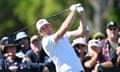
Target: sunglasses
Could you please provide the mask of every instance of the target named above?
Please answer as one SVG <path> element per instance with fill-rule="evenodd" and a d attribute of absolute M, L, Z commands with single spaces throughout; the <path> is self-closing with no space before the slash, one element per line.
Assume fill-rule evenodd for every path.
<path fill-rule="evenodd" d="M 107 29 L 112 30 L 114 30 L 114 32 L 117 28 L 110 27 Z"/>
<path fill-rule="evenodd" d="M 101 39 L 102 41 L 103 37 L 97 37 L 94 39 Z"/>
<path fill-rule="evenodd" d="M 78 44 L 75 46 L 80 48 L 81 47 L 86 47 L 86 45 Z"/>

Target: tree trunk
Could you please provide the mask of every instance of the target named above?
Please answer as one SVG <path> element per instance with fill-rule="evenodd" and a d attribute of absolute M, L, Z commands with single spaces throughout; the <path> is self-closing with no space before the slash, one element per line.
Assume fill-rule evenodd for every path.
<path fill-rule="evenodd" d="M 113 1 L 115 0 L 89 0 L 91 5 L 92 5 L 92 6 L 94 10 L 93 23 L 95 28 L 93 29 L 95 29 L 94 32 L 102 31 L 103 27 L 103 21 L 105 17 L 110 10 L 111 8 L 112 10 L 113 5 Z"/>

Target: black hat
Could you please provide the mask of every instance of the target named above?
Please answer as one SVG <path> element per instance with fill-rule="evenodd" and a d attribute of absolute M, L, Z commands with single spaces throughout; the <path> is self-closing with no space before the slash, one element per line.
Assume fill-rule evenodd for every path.
<path fill-rule="evenodd" d="M 18 44 L 15 42 L 10 42 L 8 41 L 7 45 L 6 43 L 3 51 L 3 53 L 7 53 L 7 51 L 8 47 L 12 46 L 16 46 L 17 50 L 16 52 L 20 52 L 19 51 L 21 47 L 20 48 L 20 44 Z"/>
<path fill-rule="evenodd" d="M 107 25 L 106 27 L 109 28 L 117 28 L 117 26 L 116 22 L 112 21 L 110 21 Z"/>
<path fill-rule="evenodd" d="M 10 38 L 8 38 L 8 42 L 6 43 L 4 48 L 3 53 L 7 53 L 7 51 L 8 47 L 12 46 L 16 46 L 17 50 L 17 53 L 19 51 L 21 47 L 20 48 L 20 44 L 17 43 L 14 39 Z"/>

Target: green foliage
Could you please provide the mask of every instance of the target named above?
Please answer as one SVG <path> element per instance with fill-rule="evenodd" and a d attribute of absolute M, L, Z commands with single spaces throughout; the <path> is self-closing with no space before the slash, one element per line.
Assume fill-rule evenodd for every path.
<path fill-rule="evenodd" d="M 18 15 L 19 20 L 28 24 L 33 24 L 36 18 L 35 17 L 35 11 L 38 6 L 40 2 L 40 0 L 19 0 L 19 3 L 14 10 L 14 13 L 17 17 Z"/>
<path fill-rule="evenodd" d="M 11 0 L 13 1 L 9 0 L 0 0 L 0 28 L 1 26 L 0 31 L 1 31 L 0 33 L 0 37 L 6 35 L 6 34 L 10 34 L 22 29 L 25 31 L 27 31 L 27 33 L 31 34 L 35 34 L 37 33 L 35 28 L 35 24 L 38 19 L 43 18 L 48 18 L 48 19 L 52 24 L 54 26 L 54 30 L 55 32 L 62 23 L 68 14 L 70 12 L 64 12 L 65 9 L 70 8 L 68 7 L 72 4 L 78 3 L 82 3 L 85 8 L 85 10 L 88 16 L 86 17 L 88 17 L 92 20 L 93 15 L 94 13 L 90 5 L 88 0 Z M 120 23 L 119 18 L 120 20 L 120 9 L 118 12 L 118 8 L 119 10 L 120 8 L 117 6 L 116 5 L 114 11 L 111 11 L 108 16 L 107 15 L 106 21 L 113 20 L 118 21 L 116 22 Z M 79 21 L 79 17 L 77 16 L 73 25 L 71 29 L 72 30 L 73 30 L 78 27 Z M 114 1 L 117 3 L 119 3 L 118 0 Z M 54 15 L 56 16 L 53 16 Z M 26 29 L 23 29 L 24 28 Z"/>
<path fill-rule="evenodd" d="M 113 10 L 109 12 L 107 17 L 106 20 L 109 21 L 114 20 L 112 21 L 117 21 L 117 16 L 115 14 L 115 10 Z"/>
<path fill-rule="evenodd" d="M 9 35 L 10 31 L 8 30 L 11 30 L 12 31 L 14 26 L 16 26 L 16 24 L 14 20 L 7 20 L 3 22 L 2 22 L 0 26 L 1 26 L 0 30 L 0 32 L 1 30 L 0 34 L 7 34 L 8 33 Z M 2 31 L 4 29 L 5 27 L 5 31 Z"/>
<path fill-rule="evenodd" d="M 111 21 L 111 20 L 116 22 L 120 29 L 120 7 L 119 3 L 120 5 L 120 0 L 115 0 L 113 8 L 108 14 L 106 18 L 107 23 L 108 22 Z"/>

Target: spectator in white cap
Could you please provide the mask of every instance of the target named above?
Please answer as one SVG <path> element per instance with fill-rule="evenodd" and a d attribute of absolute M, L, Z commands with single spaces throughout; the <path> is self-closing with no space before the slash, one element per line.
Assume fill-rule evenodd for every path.
<path fill-rule="evenodd" d="M 1 44 L 3 45 L 7 43 L 8 42 L 8 38 L 9 37 L 5 36 L 1 38 L 0 43 Z"/>
<path fill-rule="evenodd" d="M 98 40 L 93 39 L 89 41 L 88 44 L 88 54 L 87 55 L 84 59 L 84 60 L 83 64 L 86 70 L 86 72 L 89 72 L 87 71 L 92 72 L 93 69 L 94 71 L 94 66 L 97 64 L 104 62 L 104 57 L 101 52 L 100 49 L 100 44 Z"/>
<path fill-rule="evenodd" d="M 1 38 L 0 43 L 0 56 L 1 58 L 2 54 L 5 44 L 8 43 L 8 38 L 9 37 L 5 36 Z"/>
<path fill-rule="evenodd" d="M 100 46 L 99 41 L 94 39 L 93 39 L 89 41 L 88 44 L 88 52 L 89 52 L 93 49 L 97 51 L 99 51 L 99 49 L 98 49 Z"/>
<path fill-rule="evenodd" d="M 79 37 L 84 34 L 85 34 L 86 30 L 84 29 L 86 29 L 86 25 L 84 17 L 83 7 L 79 4 L 73 4 L 75 5 L 71 5 L 69 9 L 70 11 L 70 13 L 63 23 L 61 27 L 57 30 L 57 32 L 53 34 L 53 32 L 51 24 L 45 19 L 41 19 L 36 23 L 36 27 L 38 32 L 42 37 L 43 35 L 42 44 L 44 50 L 53 61 L 55 64 L 57 72 L 84 72 L 84 70 L 81 63 L 80 62 L 76 54 L 75 53 L 75 52 L 71 45 L 70 40 L 73 40 Z M 81 9 L 80 16 L 80 20 L 81 20 L 79 28 L 77 30 L 69 32 L 67 32 L 70 27 L 72 24 L 72 22 L 74 18 L 75 13 L 77 9 L 77 8 Z"/>
<path fill-rule="evenodd" d="M 18 32 L 16 35 L 16 39 L 15 40 L 21 45 L 21 49 L 16 55 L 19 57 L 23 58 L 26 52 L 31 49 L 30 46 L 30 40 L 28 34 L 27 34 L 24 32 Z"/>
<path fill-rule="evenodd" d="M 16 41 L 17 41 L 24 38 L 29 38 L 29 36 L 24 32 L 18 32 L 16 35 Z"/>
<path fill-rule="evenodd" d="M 87 43 L 85 38 L 83 37 L 79 37 L 81 38 L 78 38 L 74 40 L 73 41 L 72 45 L 77 55 L 80 59 L 81 63 L 82 62 L 87 50 Z"/>
<path fill-rule="evenodd" d="M 5 46 L 6 43 L 8 43 L 8 37 L 4 36 L 6 37 L 2 37 L 2 39 L 0 41 L 0 72 L 4 72 L 5 71 L 4 68 L 5 64 L 4 66 L 4 61 L 6 58 L 3 53 Z"/>

